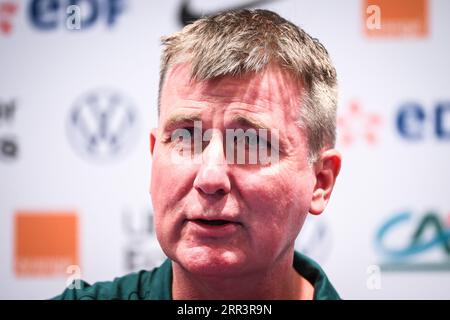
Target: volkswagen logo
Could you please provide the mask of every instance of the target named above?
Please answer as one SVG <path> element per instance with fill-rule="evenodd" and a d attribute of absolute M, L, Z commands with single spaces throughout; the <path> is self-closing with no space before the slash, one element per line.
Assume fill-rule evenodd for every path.
<path fill-rule="evenodd" d="M 138 122 L 137 111 L 132 102 L 126 97 L 117 91 L 108 89 L 90 91 L 77 99 L 70 111 L 67 128 L 69 140 L 76 151 L 82 156 L 91 160 L 104 162 L 119 158 L 128 153 L 136 141 L 137 123 Z"/>

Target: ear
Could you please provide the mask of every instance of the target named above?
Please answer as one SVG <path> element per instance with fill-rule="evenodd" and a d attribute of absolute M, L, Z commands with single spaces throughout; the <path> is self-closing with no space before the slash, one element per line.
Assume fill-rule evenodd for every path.
<path fill-rule="evenodd" d="M 156 128 L 152 128 L 150 134 L 150 152 L 153 157 L 154 146 L 155 147 L 157 133 L 157 129 Z"/>
<path fill-rule="evenodd" d="M 317 215 L 321 214 L 324 210 L 328 202 L 341 167 L 341 155 L 336 149 L 329 149 L 322 153 L 319 160 L 314 165 L 314 170 L 316 178 L 316 183 L 314 187 L 312 200 L 309 212 L 312 214 Z"/>

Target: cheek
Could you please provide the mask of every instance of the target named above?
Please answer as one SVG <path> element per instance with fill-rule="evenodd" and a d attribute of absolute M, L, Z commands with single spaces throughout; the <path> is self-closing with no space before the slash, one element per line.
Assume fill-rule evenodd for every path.
<path fill-rule="evenodd" d="M 300 230 L 307 213 L 309 209 L 312 196 L 312 177 L 308 171 L 294 173 L 290 172 L 280 172 L 276 175 L 262 177 L 254 174 L 239 180 L 243 181 L 239 188 L 246 206 L 250 215 L 249 218 L 252 231 L 256 238 L 269 240 L 268 246 L 272 246 L 283 245 L 283 241 L 290 241 L 294 240 Z"/>
<path fill-rule="evenodd" d="M 167 184 L 171 184 L 169 175 L 165 180 L 163 173 L 166 169 L 165 168 L 165 161 L 159 153 L 158 156 L 154 157 L 152 162 L 151 186 L 150 191 L 152 200 L 154 208 L 156 214 L 162 211 L 165 205 L 170 199 L 168 199 L 170 196 L 167 191 Z"/>
<path fill-rule="evenodd" d="M 167 256 L 171 256 L 172 252 L 171 249 L 174 243 L 173 237 L 177 234 L 176 216 L 179 195 L 176 191 L 177 187 L 176 183 L 181 181 L 171 173 L 177 172 L 172 166 L 169 160 L 167 160 L 163 153 L 159 151 L 152 161 L 151 192 L 151 197 L 153 205 L 154 215 L 154 219 L 156 235 L 162 249 Z"/>
<path fill-rule="evenodd" d="M 275 209 L 294 209 L 294 211 L 304 209 L 308 209 L 312 197 L 313 185 L 313 177 L 309 169 L 299 172 L 278 171 L 275 175 L 267 175 L 249 174 L 239 180 L 239 190 L 243 195 L 243 199 L 249 202 L 250 206 L 262 209 L 266 208 L 270 211 L 276 212 Z"/>
<path fill-rule="evenodd" d="M 177 227 L 177 222 L 179 219 L 179 215 L 184 203 L 184 199 L 192 188 L 193 180 L 195 177 L 195 168 L 189 162 L 181 163 L 176 163 L 171 160 L 170 154 L 164 146 L 159 145 L 159 150 L 155 150 L 154 157 L 152 160 L 152 169 L 150 193 L 153 205 L 155 220 L 155 225 L 158 237 L 160 236 L 165 237 L 170 234 L 173 234 Z"/>
<path fill-rule="evenodd" d="M 169 208 L 174 205 L 189 191 L 193 172 L 192 168 L 188 162 L 178 162 L 172 161 L 171 152 L 164 147 L 160 145 L 158 150 L 155 150 L 155 155 L 152 161 L 151 189 L 151 196 L 153 201 L 154 209 L 158 211 L 164 212 Z"/>

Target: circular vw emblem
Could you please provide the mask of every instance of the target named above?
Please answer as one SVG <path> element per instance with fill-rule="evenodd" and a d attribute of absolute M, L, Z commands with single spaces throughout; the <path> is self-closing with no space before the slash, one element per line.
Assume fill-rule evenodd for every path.
<path fill-rule="evenodd" d="M 115 90 L 99 90 L 91 91 L 77 99 L 70 112 L 67 127 L 69 139 L 77 152 L 86 157 L 92 160 L 108 161 L 118 158 L 127 153 L 134 144 L 137 136 L 137 111 L 131 102 L 124 96 Z"/>

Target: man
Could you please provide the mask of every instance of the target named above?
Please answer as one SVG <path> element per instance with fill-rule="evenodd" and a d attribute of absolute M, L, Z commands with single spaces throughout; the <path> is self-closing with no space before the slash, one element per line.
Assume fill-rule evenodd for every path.
<path fill-rule="evenodd" d="M 324 47 L 302 30 L 274 13 L 266 10 L 239 10 L 201 19 L 173 35 L 163 39 L 164 49 L 162 56 L 159 102 L 159 125 L 151 132 L 152 174 L 150 191 L 154 208 L 156 232 L 160 245 L 169 259 L 158 268 L 90 286 L 83 282 L 80 289 L 67 289 L 59 298 L 86 299 L 339 299 L 337 293 L 319 266 L 308 258 L 294 251 L 294 243 L 308 212 L 317 215 L 323 212 L 329 200 L 341 163 L 340 154 L 334 149 L 337 94 L 336 72 Z"/>

